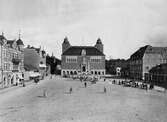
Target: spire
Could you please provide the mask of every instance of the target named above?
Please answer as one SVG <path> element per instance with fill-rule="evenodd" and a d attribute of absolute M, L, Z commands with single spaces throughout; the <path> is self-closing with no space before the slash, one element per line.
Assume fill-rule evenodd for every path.
<path fill-rule="evenodd" d="M 64 42 L 62 43 L 69 43 L 67 36 L 64 38 Z"/>
<path fill-rule="evenodd" d="M 19 40 L 21 37 L 21 30 L 19 30 Z"/>
<path fill-rule="evenodd" d="M 19 29 L 19 35 L 18 33 L 19 37 L 17 41 L 17 45 L 22 45 L 23 47 L 24 44 L 22 40 L 21 39 L 21 31 Z"/>

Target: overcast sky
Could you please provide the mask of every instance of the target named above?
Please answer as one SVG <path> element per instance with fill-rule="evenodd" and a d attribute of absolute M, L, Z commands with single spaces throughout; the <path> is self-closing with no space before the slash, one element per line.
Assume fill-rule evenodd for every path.
<path fill-rule="evenodd" d="M 98 37 L 101 38 L 104 45 L 104 52 L 107 58 L 109 57 L 114 58 L 127 58 L 135 51 L 140 47 L 149 44 L 155 46 L 167 46 L 167 0 L 0 0 L 0 31 L 3 31 L 7 39 L 19 38 L 18 37 L 19 30 L 21 30 L 21 36 L 26 46 L 28 44 L 33 45 L 39 47 L 40 45 L 50 53 L 53 52 L 55 56 L 60 58 L 61 54 L 61 45 L 65 36 L 67 36 L 69 40 L 72 45 L 94 45 Z"/>

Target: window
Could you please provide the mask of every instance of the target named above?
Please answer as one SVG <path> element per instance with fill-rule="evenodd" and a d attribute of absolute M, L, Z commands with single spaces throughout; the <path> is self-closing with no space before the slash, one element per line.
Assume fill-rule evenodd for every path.
<path fill-rule="evenodd" d="M 77 63 L 77 56 L 66 56 L 66 63 Z"/>
<path fill-rule="evenodd" d="M 91 62 L 94 63 L 100 63 L 102 58 L 101 56 L 93 56 L 91 57 L 90 58 Z"/>
<path fill-rule="evenodd" d="M 86 55 L 86 50 L 84 49 L 82 49 L 81 55 L 84 56 Z"/>

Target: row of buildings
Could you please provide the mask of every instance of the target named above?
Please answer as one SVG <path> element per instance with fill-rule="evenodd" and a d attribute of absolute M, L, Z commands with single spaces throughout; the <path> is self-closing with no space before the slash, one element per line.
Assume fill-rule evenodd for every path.
<path fill-rule="evenodd" d="M 105 59 L 105 55 L 103 52 L 103 44 L 100 38 L 98 39 L 97 40 L 95 45 L 93 46 L 72 46 L 69 41 L 67 37 L 63 40 L 62 46 L 62 50 L 61 61 L 62 59 L 61 68 L 62 68 L 61 72 L 62 76 L 68 75 L 79 74 L 87 74 L 103 76 L 107 73 L 111 73 L 120 76 L 132 79 L 145 81 L 146 82 L 150 82 L 163 86 L 167 86 L 166 79 L 167 81 L 167 47 L 155 47 L 148 45 L 142 47 L 132 54 L 128 60 L 120 59 L 115 59 L 107 60 Z"/>
<path fill-rule="evenodd" d="M 2 87 L 9 86 L 16 83 L 19 79 L 19 78 L 22 79 L 24 70 L 24 53 L 23 49 L 24 45 L 21 39 L 20 38 L 17 40 L 9 40 L 4 37 L 3 32 L 1 36 L 0 34 L 0 75 L 1 83 Z"/>
<path fill-rule="evenodd" d="M 166 86 L 167 75 L 165 72 L 166 69 L 167 71 L 167 66 L 165 70 L 165 68 L 165 67 L 167 63 L 167 47 L 154 47 L 149 45 L 145 45 L 147 46 L 142 47 L 133 54 L 131 55 L 130 60 L 130 78 L 143 80 L 149 82 L 151 82 L 158 85 L 165 86 Z"/>
<path fill-rule="evenodd" d="M 167 88 L 167 47 L 155 47 L 148 45 L 147 45 L 140 48 L 135 52 L 131 55 L 129 59 L 125 61 L 123 61 L 125 65 L 123 66 L 125 67 L 117 66 L 121 68 L 121 76 L 124 77 L 132 79 L 139 80 L 152 83 L 158 85 L 163 86 Z"/>
<path fill-rule="evenodd" d="M 46 67 L 47 69 L 46 62 L 46 52 L 40 48 L 36 48 L 28 46 L 29 47 L 24 48 L 24 44 L 20 37 L 16 40 L 15 39 L 11 40 L 7 39 L 4 35 L 3 32 L 1 36 L 0 34 L 0 86 L 3 87 L 8 87 L 16 84 L 19 83 L 20 80 L 29 80 L 31 74 L 36 71 L 37 72 L 42 76 L 44 77 L 46 74 Z"/>

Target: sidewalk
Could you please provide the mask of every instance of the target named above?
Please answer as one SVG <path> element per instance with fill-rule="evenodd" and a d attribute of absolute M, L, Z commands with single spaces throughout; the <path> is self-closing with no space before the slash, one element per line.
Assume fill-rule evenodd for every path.
<path fill-rule="evenodd" d="M 24 86 L 22 84 L 17 86 L 12 86 L 4 88 L 0 88 L 0 94 L 3 93 L 13 90 Z M 33 83 L 33 80 L 28 80 L 30 81 L 25 81 L 25 85 L 27 86 Z"/>
<path fill-rule="evenodd" d="M 4 88 L 0 88 L 0 94 L 14 90 L 20 88 L 22 88 L 24 86 L 21 84 L 17 86 L 12 86 Z M 34 80 L 27 80 L 29 81 L 25 81 L 25 85 L 28 86 L 32 84 L 33 82 L 34 84 Z M 47 76 L 43 79 L 45 80 L 49 80 L 49 78 L 51 77 Z M 42 79 L 41 81 L 43 81 Z"/>

